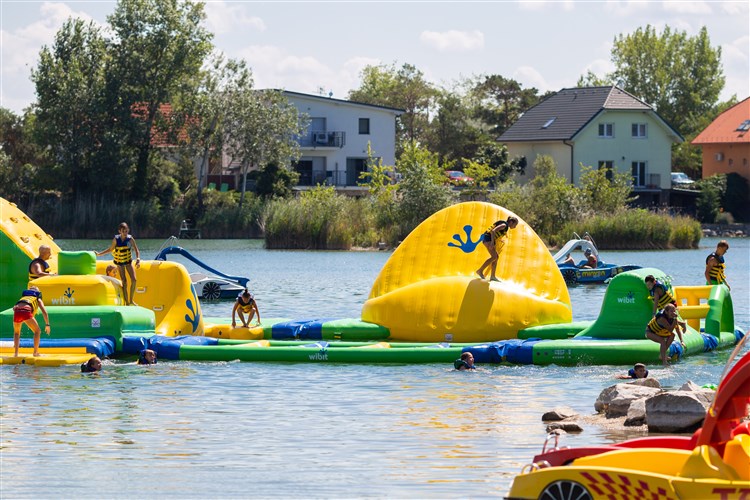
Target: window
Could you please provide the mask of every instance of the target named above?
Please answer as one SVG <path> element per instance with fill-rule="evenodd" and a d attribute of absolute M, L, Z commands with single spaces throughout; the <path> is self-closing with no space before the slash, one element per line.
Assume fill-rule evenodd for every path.
<path fill-rule="evenodd" d="M 606 171 L 605 175 L 608 180 L 612 180 L 613 176 L 613 167 L 614 169 L 613 161 L 609 160 L 611 161 L 599 161 L 598 164 L 598 169 L 601 170 L 606 169 Z"/>
<path fill-rule="evenodd" d="M 359 134 L 362 135 L 369 135 L 370 133 L 370 119 L 368 118 L 359 118 Z"/>
<path fill-rule="evenodd" d="M 641 162 L 635 161 L 631 163 L 631 168 L 633 183 L 633 185 L 637 187 L 644 187 L 646 184 L 646 162 Z"/>
<path fill-rule="evenodd" d="M 729 159 L 728 160 L 728 166 L 731 166 L 729 167 L 733 166 L 733 159 L 731 158 Z"/>
<path fill-rule="evenodd" d="M 739 131 L 746 131 L 750 130 L 750 120 L 745 120 L 740 124 L 736 130 Z"/>
<path fill-rule="evenodd" d="M 647 138 L 647 125 L 644 123 L 633 123 L 631 127 L 631 133 L 633 138 Z"/>
<path fill-rule="evenodd" d="M 552 125 L 552 124 L 556 119 L 556 117 L 554 117 L 550 119 L 540 128 L 545 129 Z"/>
<path fill-rule="evenodd" d="M 614 123 L 604 123 L 598 125 L 598 133 L 599 137 L 611 138 L 614 137 Z"/>

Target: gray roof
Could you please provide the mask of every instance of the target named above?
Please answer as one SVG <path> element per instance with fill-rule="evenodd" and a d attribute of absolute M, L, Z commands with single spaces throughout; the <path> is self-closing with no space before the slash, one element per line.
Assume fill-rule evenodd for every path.
<path fill-rule="evenodd" d="M 641 111 L 646 110 L 654 111 L 652 107 L 625 91 L 614 86 L 598 87 L 565 88 L 526 111 L 499 139 L 502 142 L 529 141 L 558 141 L 571 139 L 604 109 Z M 659 119 L 679 137 L 681 136 L 659 117 Z M 547 123 L 554 118 L 551 124 Z"/>
<path fill-rule="evenodd" d="M 404 109 L 397 108 L 354 101 L 333 98 L 328 96 L 309 94 L 285 90 L 281 90 L 281 92 L 287 95 L 321 100 L 341 103 L 374 108 L 392 112 L 397 115 L 405 113 Z"/>

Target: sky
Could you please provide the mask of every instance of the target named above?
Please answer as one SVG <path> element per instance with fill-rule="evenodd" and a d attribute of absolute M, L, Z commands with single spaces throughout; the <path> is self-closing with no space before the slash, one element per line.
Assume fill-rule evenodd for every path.
<path fill-rule="evenodd" d="M 726 86 L 720 97 L 723 101 L 735 94 L 740 101 L 750 95 L 750 1 L 628 1 L 620 0 L 598 1 L 410 1 L 280 1 L 268 2 L 207 0 L 205 25 L 214 35 L 213 45 L 229 57 L 244 59 L 252 69 L 256 88 L 277 88 L 318 95 L 320 89 L 336 98 L 346 99 L 350 90 L 359 88 L 361 69 L 372 64 L 414 65 L 432 83 L 450 89 L 461 79 L 481 75 L 497 74 L 545 92 L 575 86 L 578 78 L 589 70 L 601 76 L 612 70 L 611 49 L 615 36 L 630 33 L 649 24 L 661 31 L 666 26 L 695 35 L 706 25 L 712 46 L 721 48 Z M 43 1 L 0 0 L 0 105 L 19 114 L 36 100 L 30 76 L 42 47 L 53 43 L 54 35 L 68 17 L 79 17 L 105 25 L 117 2 L 111 1 Z"/>

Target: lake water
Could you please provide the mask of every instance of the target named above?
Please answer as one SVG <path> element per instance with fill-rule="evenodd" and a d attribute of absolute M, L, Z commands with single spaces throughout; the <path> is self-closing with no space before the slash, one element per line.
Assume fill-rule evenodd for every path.
<path fill-rule="evenodd" d="M 393 497 L 428 498 L 499 498 L 506 494 L 513 476 L 540 451 L 546 434 L 540 415 L 557 406 L 567 405 L 583 415 L 591 414 L 597 394 L 630 366 L 541 367 L 529 366 L 483 366 L 474 372 L 456 372 L 446 365 L 355 365 L 165 362 L 147 368 L 110 360 L 100 375 L 81 375 L 76 367 L 0 366 L 0 498 L 146 497 L 197 498 L 255 497 L 312 498 Z M 179 243 L 203 260 L 226 273 L 249 276 L 263 316 L 299 319 L 314 317 L 358 317 L 371 286 L 390 252 L 336 252 L 266 251 L 258 241 L 183 241 Z M 704 261 L 718 239 L 703 239 L 699 250 L 602 252 L 606 261 L 660 268 L 672 276 L 674 284 L 702 284 Z M 727 275 L 731 285 L 737 325 L 746 331 L 750 325 L 750 239 L 732 239 L 727 257 Z M 730 352 L 726 351 L 690 357 L 666 369 L 654 366 L 649 371 L 667 387 L 674 388 L 689 380 L 701 384 L 717 382 Z M 605 289 L 602 285 L 571 287 L 574 320 L 589 320 L 597 317 Z M 575 446 L 608 443 L 634 435 L 585 423 L 583 434 L 566 436 L 564 444 Z M 104 249 L 108 241 L 58 241 L 64 250 Z M 229 317 L 231 301 L 204 305 L 206 316 Z M 154 257 L 162 241 L 138 241 L 144 257 Z"/>

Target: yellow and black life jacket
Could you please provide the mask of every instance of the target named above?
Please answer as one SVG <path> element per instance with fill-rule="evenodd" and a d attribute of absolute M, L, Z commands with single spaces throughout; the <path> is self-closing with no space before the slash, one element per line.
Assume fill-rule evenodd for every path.
<path fill-rule="evenodd" d="M 654 287 L 650 291 L 650 295 L 654 298 L 655 292 L 657 288 L 661 289 L 663 293 L 659 298 L 657 305 L 657 309 L 663 309 L 667 304 L 674 303 L 676 306 L 676 299 L 671 293 L 671 288 L 657 280 L 655 280 Z"/>
<path fill-rule="evenodd" d="M 22 296 L 18 301 L 16 305 L 23 304 L 28 304 L 32 309 L 32 314 L 36 314 L 39 306 L 38 302 L 42 297 L 41 292 L 34 290 L 27 289 L 22 292 Z"/>
<path fill-rule="evenodd" d="M 125 265 L 132 262 L 132 254 L 131 249 L 132 241 L 132 237 L 129 233 L 123 242 L 122 239 L 119 234 L 115 236 L 115 247 L 112 252 L 114 263 L 117 265 Z"/>
<path fill-rule="evenodd" d="M 706 265 L 712 257 L 718 262 L 709 270 L 709 278 L 717 284 L 721 284 L 726 282 L 726 278 L 724 272 L 725 266 L 725 262 L 723 256 L 720 256 L 715 253 L 711 253 L 706 259 Z"/>
<path fill-rule="evenodd" d="M 42 271 L 46 272 L 49 268 L 49 264 L 45 260 L 41 258 L 34 258 L 29 265 L 28 275 L 28 279 L 31 280 L 35 279 L 39 277 L 39 275 L 32 273 L 32 267 L 35 263 L 39 263 L 42 267 Z"/>
<path fill-rule="evenodd" d="M 240 294 L 237 299 L 237 301 L 243 313 L 250 313 L 253 309 L 254 299 L 251 295 L 247 303 L 242 300 L 242 294 Z"/>
<path fill-rule="evenodd" d="M 650 321 L 647 326 L 650 331 L 657 335 L 664 337 L 669 337 L 672 333 L 675 323 L 677 320 L 676 318 L 671 321 L 662 313 L 657 313 Z M 670 327 L 668 328 L 663 327 L 658 321 L 658 320 L 663 317 L 670 323 Z"/>

